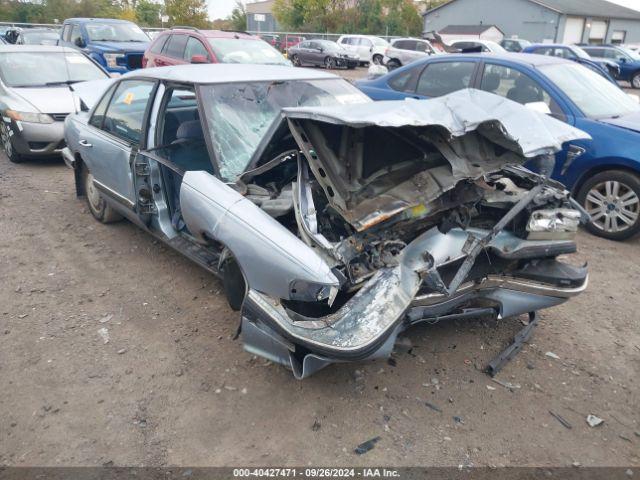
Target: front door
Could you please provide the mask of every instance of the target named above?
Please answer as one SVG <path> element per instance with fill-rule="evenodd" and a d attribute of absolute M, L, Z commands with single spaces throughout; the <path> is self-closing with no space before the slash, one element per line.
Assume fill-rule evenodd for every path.
<path fill-rule="evenodd" d="M 94 184 L 102 193 L 130 209 L 135 209 L 136 199 L 133 178 L 133 158 L 141 143 L 144 123 L 155 83 L 147 80 L 124 80 L 111 87 L 96 107 L 89 121 L 89 127 L 83 133 L 79 140 L 81 156 L 94 178 Z"/>

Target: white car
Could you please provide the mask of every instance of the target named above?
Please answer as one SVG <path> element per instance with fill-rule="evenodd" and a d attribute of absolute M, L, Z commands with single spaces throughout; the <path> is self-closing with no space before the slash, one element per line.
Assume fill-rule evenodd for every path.
<path fill-rule="evenodd" d="M 424 39 L 410 38 L 400 38 L 392 40 L 390 45 L 386 50 L 383 62 L 389 71 L 412 62 L 426 56 L 438 54 L 429 41 Z"/>
<path fill-rule="evenodd" d="M 387 41 L 379 37 L 367 35 L 341 35 L 336 42 L 346 49 L 359 55 L 360 61 L 362 63 L 369 63 L 382 64 L 385 52 L 389 45 Z"/>
<path fill-rule="evenodd" d="M 500 45 L 496 42 L 490 40 L 474 39 L 471 40 L 467 39 L 461 39 L 459 40 L 455 40 L 450 43 L 450 46 L 462 50 L 465 54 L 465 51 L 472 51 L 475 53 L 481 52 L 486 53 L 507 53 L 507 51 Z"/>

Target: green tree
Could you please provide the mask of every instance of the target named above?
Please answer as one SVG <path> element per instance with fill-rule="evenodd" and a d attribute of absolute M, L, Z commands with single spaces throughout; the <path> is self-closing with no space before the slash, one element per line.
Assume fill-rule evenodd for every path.
<path fill-rule="evenodd" d="M 137 20 L 142 26 L 155 27 L 161 26 L 161 22 L 160 17 L 163 11 L 163 5 L 149 0 L 138 0 L 135 7 L 135 13 Z"/>
<path fill-rule="evenodd" d="M 186 25 L 198 28 L 208 28 L 209 24 L 207 12 L 206 0 L 165 0 L 165 12 L 170 18 L 171 25 Z"/>
<path fill-rule="evenodd" d="M 247 29 L 247 15 L 245 5 L 239 0 L 237 0 L 231 14 L 228 18 L 230 22 L 232 31 L 233 30 L 243 31 Z"/>

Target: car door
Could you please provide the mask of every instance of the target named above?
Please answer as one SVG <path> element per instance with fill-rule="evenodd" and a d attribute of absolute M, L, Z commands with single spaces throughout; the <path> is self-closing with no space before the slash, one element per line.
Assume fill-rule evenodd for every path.
<path fill-rule="evenodd" d="M 133 180 L 133 159 L 141 144 L 149 105 L 157 83 L 149 80 L 132 79 L 119 81 L 107 91 L 92 113 L 87 126 L 81 133 L 79 140 L 79 153 L 94 178 L 94 184 L 100 191 L 123 207 L 134 211 L 136 202 Z"/>
<path fill-rule="evenodd" d="M 309 44 L 308 53 L 308 57 L 310 62 L 314 65 L 324 65 L 324 54 L 320 43 L 316 41 L 311 41 L 307 43 Z"/>
<path fill-rule="evenodd" d="M 371 62 L 372 54 L 373 44 L 370 38 L 361 37 L 357 39 L 358 43 L 357 47 L 357 51 L 360 57 L 360 60 L 364 62 Z"/>
<path fill-rule="evenodd" d="M 418 79 L 415 94 L 415 98 L 429 98 L 441 96 L 463 89 L 472 87 L 475 73 L 478 66 L 478 62 L 473 60 L 457 60 L 455 61 L 441 61 L 429 63 L 421 73 Z"/>
<path fill-rule="evenodd" d="M 172 34 L 171 37 L 164 46 L 161 57 L 159 60 L 158 66 L 164 66 L 184 64 L 187 62 L 184 59 L 186 45 L 189 37 L 184 34 Z"/>
<path fill-rule="evenodd" d="M 525 105 L 532 103 L 543 103 L 547 106 L 550 115 L 557 119 L 573 125 L 576 121 L 569 109 L 565 107 L 561 98 L 553 91 L 529 73 L 517 67 L 490 63 L 485 63 L 481 72 L 478 76 L 477 84 L 479 89 L 501 96 Z M 554 177 L 559 177 L 568 158 L 572 161 L 589 149 L 592 142 L 584 140 L 579 140 L 564 146 L 564 149 L 556 154 L 556 161 Z M 534 170 L 532 165 L 527 165 Z"/>

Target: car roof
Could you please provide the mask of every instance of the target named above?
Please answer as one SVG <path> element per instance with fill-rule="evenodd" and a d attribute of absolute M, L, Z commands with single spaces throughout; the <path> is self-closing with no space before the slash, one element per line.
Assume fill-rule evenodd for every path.
<path fill-rule="evenodd" d="M 119 23 L 128 24 L 135 23 L 130 21 L 126 20 L 110 18 L 94 18 L 79 17 L 75 18 L 70 18 L 65 20 L 64 23 L 76 22 L 77 23 L 88 23 L 92 22 L 109 23 Z"/>
<path fill-rule="evenodd" d="M 536 67 L 549 64 L 574 63 L 569 60 L 553 56 L 529 54 L 525 53 L 477 53 L 449 54 L 440 56 L 430 57 L 422 61 L 427 62 L 431 60 L 436 61 L 466 59 L 472 59 L 487 60 L 491 59 L 498 60 L 505 60 L 522 65 Z"/>
<path fill-rule="evenodd" d="M 60 53 L 64 52 L 69 53 L 81 53 L 77 49 L 68 47 L 55 46 L 51 45 L 8 45 L 0 45 L 0 53 L 8 53 L 15 52 L 19 53 L 26 52 L 32 52 L 53 53 L 57 52 Z"/>
<path fill-rule="evenodd" d="M 188 64 L 184 65 L 169 66 L 136 70 L 125 74 L 120 78 L 146 78 L 185 83 L 202 84 L 244 82 L 303 80 L 335 79 L 340 77 L 321 70 L 303 69 L 287 66 L 248 64 L 201 64 L 195 65 Z"/>
<path fill-rule="evenodd" d="M 161 32 L 166 34 L 175 33 L 184 33 L 199 34 L 207 38 L 237 38 L 257 40 L 262 40 L 258 37 L 250 34 L 246 32 L 236 31 L 214 30 L 205 30 L 175 27 L 175 28 Z"/>
<path fill-rule="evenodd" d="M 570 45 L 555 43 L 536 43 L 528 46 L 527 48 L 547 47 L 560 48 L 574 48 L 578 46 L 574 45 Z M 583 47 L 579 47 L 577 48 L 581 48 Z"/>

